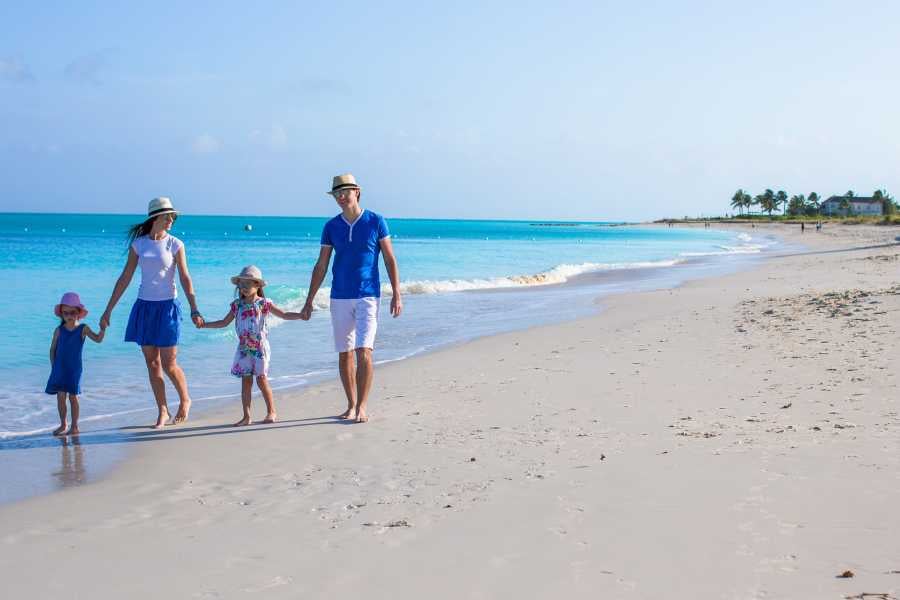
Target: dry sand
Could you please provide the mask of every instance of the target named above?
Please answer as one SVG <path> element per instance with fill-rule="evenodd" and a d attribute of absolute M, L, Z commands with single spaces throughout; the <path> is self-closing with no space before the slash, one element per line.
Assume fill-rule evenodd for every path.
<path fill-rule="evenodd" d="M 101 481 L 0 508 L 0 570 L 5 598 L 567 598 L 900 598 L 900 420 L 897 399 L 900 246 L 876 247 L 894 240 L 893 228 L 826 226 L 825 232 L 802 234 L 810 252 L 773 258 L 751 271 L 689 283 L 677 289 L 606 298 L 604 312 L 588 319 L 487 338 L 378 369 L 368 425 L 344 425 L 326 417 L 341 410 L 341 394 L 335 382 L 279 397 L 281 424 L 238 429 L 219 425 L 236 419 L 240 407 L 159 433 L 141 432 L 135 456 Z M 90 456 L 91 446 L 61 448 L 62 474 Z M 799 228 L 771 228 L 790 241 L 801 241 Z"/>

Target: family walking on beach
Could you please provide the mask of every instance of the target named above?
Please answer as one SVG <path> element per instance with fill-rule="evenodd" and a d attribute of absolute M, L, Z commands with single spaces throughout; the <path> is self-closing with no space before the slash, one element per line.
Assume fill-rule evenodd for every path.
<path fill-rule="evenodd" d="M 182 315 L 175 282 L 176 271 L 191 310 L 190 319 L 197 328 L 223 328 L 234 322 L 239 342 L 230 372 L 242 382 L 242 417 L 234 426 L 251 425 L 251 396 L 254 377 L 266 404 L 265 424 L 278 420 L 268 374 L 271 355 L 267 319 L 270 314 L 286 320 L 309 320 L 313 312 L 313 301 L 326 276 L 334 253 L 330 305 L 331 320 L 341 382 L 347 399 L 347 409 L 338 417 L 359 422 L 368 422 L 367 404 L 373 378 L 373 351 L 376 334 L 381 287 L 377 257 L 382 255 L 392 290 L 390 313 L 397 318 L 402 312 L 398 267 L 385 218 L 360 206 L 361 189 L 352 174 L 334 176 L 330 193 L 342 211 L 324 225 L 318 259 L 314 266 L 305 304 L 300 312 L 285 312 L 264 295 L 266 282 L 260 269 L 252 264 L 230 279 L 236 287 L 236 299 L 230 303 L 226 316 L 217 321 L 206 321 L 198 309 L 183 242 L 169 233 L 179 214 L 168 197 L 155 198 L 149 203 L 147 220 L 130 228 L 128 257 L 100 321 L 99 334 L 80 322 L 88 313 L 76 292 L 66 292 L 53 310 L 62 321 L 53 334 L 50 352 L 52 368 L 45 392 L 57 395 L 60 424 L 53 435 L 77 434 L 83 345 L 85 338 L 102 343 L 116 304 L 127 289 L 138 267 L 141 271 L 141 284 L 127 324 L 124 341 L 137 343 L 141 348 L 159 413 L 154 428 L 187 422 L 191 405 L 186 376 L 176 361 Z M 170 380 L 179 396 L 179 408 L 172 419 L 166 397 L 164 375 Z M 67 419 L 67 397 L 71 405 L 71 426 Z"/>

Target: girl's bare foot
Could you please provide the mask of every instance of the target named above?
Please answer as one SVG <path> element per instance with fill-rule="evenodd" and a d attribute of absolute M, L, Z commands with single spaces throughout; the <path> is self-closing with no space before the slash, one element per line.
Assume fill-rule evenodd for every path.
<path fill-rule="evenodd" d="M 369 421 L 369 419 L 365 411 L 359 411 L 355 419 L 357 423 L 365 423 Z"/>
<path fill-rule="evenodd" d="M 356 413 L 355 409 L 348 408 L 345 412 L 341 414 L 337 417 L 341 419 L 352 420 L 356 420 Z"/>
<path fill-rule="evenodd" d="M 160 411 L 156 424 L 153 427 L 153 429 L 162 429 L 166 424 L 170 417 L 170 416 L 167 410 Z"/>
<path fill-rule="evenodd" d="M 80 434 L 78 426 L 73 424 L 69 430 L 67 431 L 66 435 L 76 435 Z"/>
<path fill-rule="evenodd" d="M 63 423 L 56 429 L 52 432 L 52 435 L 57 436 L 63 435 L 67 427 L 67 423 Z"/>
<path fill-rule="evenodd" d="M 187 399 L 181 403 L 172 424 L 182 424 L 188 420 L 189 413 L 191 405 L 191 400 Z"/>
<path fill-rule="evenodd" d="M 271 412 L 273 413 L 268 413 L 265 418 L 262 422 L 264 424 L 268 424 L 275 423 L 277 420 L 277 413 Z"/>
<path fill-rule="evenodd" d="M 252 424 L 252 420 L 248 414 L 247 416 L 245 416 L 239 421 L 233 424 L 234 427 L 245 426 Z"/>

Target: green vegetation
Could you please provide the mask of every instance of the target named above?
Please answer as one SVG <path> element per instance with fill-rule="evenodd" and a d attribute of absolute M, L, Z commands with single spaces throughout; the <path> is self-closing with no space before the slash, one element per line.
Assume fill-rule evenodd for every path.
<path fill-rule="evenodd" d="M 816 192 L 812 192 L 808 195 L 800 194 L 789 196 L 783 189 L 776 192 L 771 189 L 767 189 L 753 197 L 742 189 L 738 189 L 732 197 L 731 202 L 731 208 L 737 209 L 740 217 L 759 218 L 765 212 L 769 219 L 778 218 L 778 216 L 773 217 L 773 212 L 782 211 L 781 220 L 785 217 L 795 218 L 810 217 L 821 219 L 821 198 Z M 873 192 L 872 197 L 882 202 L 883 216 L 865 218 L 865 222 L 876 221 L 893 222 L 893 216 L 898 213 L 898 205 L 886 190 L 880 189 Z M 840 207 L 848 212 L 848 217 L 858 218 L 852 214 L 851 200 L 857 196 L 852 190 L 848 190 L 841 198 Z M 754 214 L 754 207 L 758 207 L 758 212 Z M 847 217 L 838 217 L 843 219 Z"/>

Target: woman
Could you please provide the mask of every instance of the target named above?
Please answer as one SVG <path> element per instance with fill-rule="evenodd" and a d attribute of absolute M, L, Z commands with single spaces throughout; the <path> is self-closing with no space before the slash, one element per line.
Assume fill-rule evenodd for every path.
<path fill-rule="evenodd" d="M 181 241 L 168 233 L 177 218 L 177 213 L 168 197 L 158 197 L 149 202 L 147 219 L 129 230 L 129 254 L 123 271 L 117 281 L 105 311 L 100 319 L 101 327 L 108 327 L 112 310 L 129 285 L 137 266 L 141 267 L 141 283 L 137 299 L 132 307 L 124 339 L 140 345 L 147 365 L 150 382 L 158 407 L 158 418 L 154 428 L 161 428 L 169 421 L 170 414 L 167 406 L 163 373 L 167 375 L 179 395 L 180 405 L 172 424 L 180 424 L 187 420 L 191 402 L 184 373 L 176 361 L 180 329 L 181 311 L 174 279 L 177 269 L 182 288 L 191 308 L 191 319 L 198 328 L 204 322 L 197 309 L 192 283 L 187 266 L 186 252 Z"/>

